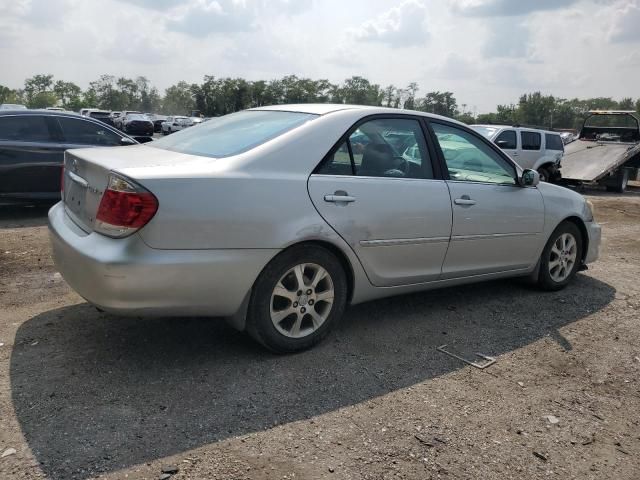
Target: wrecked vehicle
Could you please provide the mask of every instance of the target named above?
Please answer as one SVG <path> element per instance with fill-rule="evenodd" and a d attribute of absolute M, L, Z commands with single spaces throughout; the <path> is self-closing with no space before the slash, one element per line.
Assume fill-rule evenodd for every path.
<path fill-rule="evenodd" d="M 637 177 L 640 166 L 640 115 L 632 111 L 589 111 L 577 140 L 565 146 L 565 152 L 563 162 L 563 177 L 566 183 L 577 185 L 588 184 L 597 184 L 605 186 L 607 190 L 621 193 L 625 191 L 629 180 Z"/>

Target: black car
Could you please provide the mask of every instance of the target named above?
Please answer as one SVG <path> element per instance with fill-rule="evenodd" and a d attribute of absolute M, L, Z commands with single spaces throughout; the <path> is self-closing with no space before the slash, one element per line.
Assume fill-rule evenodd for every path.
<path fill-rule="evenodd" d="M 154 115 L 152 120 L 154 125 L 154 132 L 161 132 L 162 130 L 162 123 L 167 120 L 167 116 L 161 115 Z"/>
<path fill-rule="evenodd" d="M 95 119 L 103 122 L 109 125 L 113 125 L 112 119 L 111 116 L 111 112 L 107 110 L 92 110 L 86 115 L 88 116 Z"/>
<path fill-rule="evenodd" d="M 137 135 L 142 135 L 153 136 L 154 132 L 154 125 L 148 116 L 141 114 L 127 114 L 122 123 L 122 129 L 125 133 Z"/>
<path fill-rule="evenodd" d="M 64 153 L 66 149 L 98 146 L 119 146 L 136 144 L 140 142 L 122 133 L 100 121 L 76 114 L 41 110 L 2 110 L 0 114 L 0 203 L 51 201 L 60 199 L 60 184 Z"/>

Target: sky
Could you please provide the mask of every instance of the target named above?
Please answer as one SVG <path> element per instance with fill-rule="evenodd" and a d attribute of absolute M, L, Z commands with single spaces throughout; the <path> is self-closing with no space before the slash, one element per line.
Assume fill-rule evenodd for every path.
<path fill-rule="evenodd" d="M 640 96 L 640 0 L 201 0 L 0 0 L 0 85 L 22 88 L 24 79 L 38 73 L 51 73 L 58 79 L 72 81 L 85 88 L 102 74 L 130 77 L 145 76 L 162 91 L 178 81 L 201 82 L 205 75 L 242 77 L 250 80 L 279 78 L 288 74 L 338 82 L 358 74 L 377 84 L 401 87 L 417 81 L 423 94 L 429 91 L 452 91 L 461 106 L 474 113 L 492 112 L 497 104 L 516 103 L 521 93 L 537 91 L 565 98 L 606 96 L 616 98 Z"/>

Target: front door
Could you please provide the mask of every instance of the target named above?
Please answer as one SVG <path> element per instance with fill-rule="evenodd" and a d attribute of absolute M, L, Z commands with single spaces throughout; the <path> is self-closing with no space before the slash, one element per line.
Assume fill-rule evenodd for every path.
<path fill-rule="evenodd" d="M 0 117 L 0 196 L 30 199 L 49 199 L 59 195 L 61 171 L 64 151 L 59 145 L 54 142 L 45 116 L 20 114 L 21 115 L 8 115 Z"/>
<path fill-rule="evenodd" d="M 536 262 L 542 240 L 542 232 L 544 224 L 544 206 L 541 194 L 536 187 L 522 187 L 518 184 L 516 167 L 485 143 L 484 139 L 454 125 L 432 122 L 432 127 L 446 164 L 450 178 L 447 182 L 452 200 L 453 223 L 451 241 L 443 267 L 443 278 L 455 278 L 528 268 Z"/>
<path fill-rule="evenodd" d="M 329 154 L 320 167 L 309 179 L 308 186 L 310 196 L 318 212 L 351 247 L 359 258 L 372 284 L 379 286 L 392 286 L 426 282 L 439 279 L 451 232 L 451 202 L 445 181 L 435 179 L 431 159 L 419 120 L 408 117 L 402 118 L 377 118 L 358 125 L 346 140 Z"/>

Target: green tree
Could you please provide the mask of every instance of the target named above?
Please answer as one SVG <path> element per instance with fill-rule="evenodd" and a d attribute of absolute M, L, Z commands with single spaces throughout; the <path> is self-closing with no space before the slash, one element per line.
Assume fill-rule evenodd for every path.
<path fill-rule="evenodd" d="M 635 105 L 633 100 L 631 97 L 627 97 L 622 99 L 618 102 L 618 108 L 621 110 L 635 110 Z"/>
<path fill-rule="evenodd" d="M 349 104 L 364 105 L 381 105 L 382 99 L 384 94 L 378 84 L 372 84 L 366 79 L 360 76 L 354 76 L 345 80 L 341 88 L 341 97 L 345 103 Z"/>
<path fill-rule="evenodd" d="M 427 93 L 424 97 L 417 102 L 416 109 L 423 111 L 453 118 L 456 114 L 457 110 L 457 102 L 452 92 L 441 92 L 437 91 Z"/>
<path fill-rule="evenodd" d="M 79 110 L 82 106 L 82 90 L 76 83 L 57 80 L 53 86 L 53 92 L 63 107 L 69 110 Z"/>
<path fill-rule="evenodd" d="M 417 82 L 411 82 L 405 90 L 406 94 L 406 98 L 404 101 L 403 108 L 413 110 L 416 108 L 416 95 L 419 88 Z"/>
<path fill-rule="evenodd" d="M 184 81 L 181 81 L 176 84 L 166 89 L 162 109 L 165 114 L 186 114 L 193 110 L 195 106 L 191 85 Z M 205 111 L 205 109 L 198 106 L 201 111 Z"/>
<path fill-rule="evenodd" d="M 0 85 L 0 104 L 5 103 L 18 104 L 22 103 L 22 96 L 21 92 L 2 85 Z"/>
<path fill-rule="evenodd" d="M 42 108 L 48 106 L 52 106 L 56 104 L 55 94 L 53 92 L 53 75 L 49 74 L 38 74 L 25 80 L 25 85 L 24 89 L 27 106 L 31 108 Z"/>

